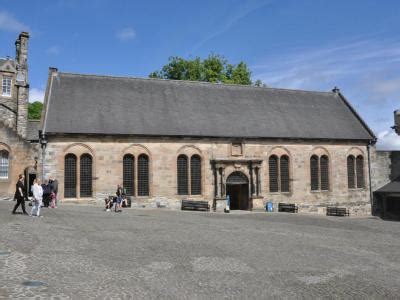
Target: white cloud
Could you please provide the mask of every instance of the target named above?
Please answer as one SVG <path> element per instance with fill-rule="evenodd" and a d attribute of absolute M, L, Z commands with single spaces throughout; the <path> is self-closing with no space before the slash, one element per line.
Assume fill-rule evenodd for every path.
<path fill-rule="evenodd" d="M 43 102 L 44 100 L 45 91 L 41 89 L 35 88 L 31 88 L 29 94 L 29 102 L 33 102 L 38 101 Z"/>
<path fill-rule="evenodd" d="M 58 55 L 60 52 L 60 48 L 57 46 L 52 46 L 46 50 L 46 53 L 49 55 Z"/>
<path fill-rule="evenodd" d="M 134 39 L 136 37 L 136 33 L 134 29 L 130 27 L 126 27 L 128 28 L 124 28 L 118 31 L 115 36 L 117 36 L 115 37 L 121 41 L 126 41 Z"/>
<path fill-rule="evenodd" d="M 0 11 L 0 30 L 5 31 L 15 32 L 26 31 L 30 31 L 29 27 L 18 20 L 12 15 L 5 11 Z"/>
<path fill-rule="evenodd" d="M 388 130 L 380 132 L 377 136 L 378 137 L 377 148 L 377 149 L 382 150 L 400 150 L 400 136 L 396 134 L 393 130 L 390 131 Z"/>
<path fill-rule="evenodd" d="M 250 1 L 243 1 L 242 4 L 237 7 L 231 6 L 232 13 L 225 19 L 223 21 L 220 25 L 216 27 L 216 30 L 210 33 L 197 43 L 190 52 L 194 52 L 211 40 L 223 34 L 228 31 L 236 24 L 241 20 L 246 18 L 250 14 L 258 9 L 259 9 L 266 5 L 270 4 L 273 0 L 268 0 L 260 2 L 256 0 Z"/>

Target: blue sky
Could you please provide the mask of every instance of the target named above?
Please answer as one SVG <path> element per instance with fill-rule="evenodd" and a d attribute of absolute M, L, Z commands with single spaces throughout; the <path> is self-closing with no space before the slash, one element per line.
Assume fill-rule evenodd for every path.
<path fill-rule="evenodd" d="M 242 60 L 248 63 L 254 79 L 262 79 L 268 86 L 299 89 L 328 91 L 337 85 L 380 139 L 379 147 L 383 149 L 400 149 L 400 139 L 389 129 L 393 122 L 393 111 L 400 108 L 400 1 L 380 0 L 326 1 L 287 1 L 283 0 L 247 1 L 136 1 L 102 0 L 90 1 L 70 0 L 0 0 L 0 57 L 14 56 L 14 41 L 21 29 L 31 32 L 29 55 L 31 100 L 43 98 L 49 65 L 56 67 L 61 71 L 70 72 L 144 77 L 167 62 L 169 56 L 205 57 L 210 53 L 221 54 L 234 64 Z"/>

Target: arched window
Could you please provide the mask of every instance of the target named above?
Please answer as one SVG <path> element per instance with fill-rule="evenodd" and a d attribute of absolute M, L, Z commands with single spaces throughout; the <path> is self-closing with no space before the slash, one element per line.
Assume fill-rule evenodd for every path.
<path fill-rule="evenodd" d="M 289 167 L 289 157 L 286 155 L 284 155 L 280 157 L 280 170 L 281 188 L 281 192 L 289 192 L 290 188 Z"/>
<path fill-rule="evenodd" d="M 316 155 L 312 155 L 310 159 L 310 168 L 311 186 L 311 190 L 314 191 L 319 191 L 317 190 L 325 191 L 329 190 L 329 159 L 327 155 L 321 155 L 323 156 L 319 157 Z"/>
<path fill-rule="evenodd" d="M 363 156 L 359 155 L 356 159 L 356 172 L 357 184 L 357 188 L 364 188 L 364 165 Z"/>
<path fill-rule="evenodd" d="M 92 197 L 92 179 L 93 181 L 92 174 L 92 159 L 91 155 L 87 154 L 83 154 L 80 158 L 80 197 Z"/>
<path fill-rule="evenodd" d="M 321 184 L 320 182 L 321 190 L 325 191 L 328 190 L 329 190 L 329 159 L 326 155 L 322 155 L 320 159 L 320 178 Z"/>
<path fill-rule="evenodd" d="M 68 154 L 65 156 L 64 175 L 64 197 L 67 198 L 76 198 L 77 194 L 76 192 L 77 182 L 77 157 L 73 154 Z"/>
<path fill-rule="evenodd" d="M 286 154 L 279 157 L 276 155 L 271 155 L 269 159 L 269 180 L 270 192 L 290 192 L 290 185 L 289 164 L 289 158 Z"/>
<path fill-rule="evenodd" d="M 123 158 L 123 187 L 125 188 L 127 196 L 134 196 L 135 194 L 135 187 L 134 180 L 135 182 L 134 170 L 135 172 L 134 163 L 134 156 L 130 154 L 126 154 Z"/>
<path fill-rule="evenodd" d="M 355 188 L 355 159 L 353 155 L 349 155 L 347 158 L 347 165 L 348 183 L 348 188 L 353 189 L 351 188 Z"/>
<path fill-rule="evenodd" d="M 279 188 L 278 181 L 278 157 L 275 155 L 273 155 L 269 157 L 269 182 L 270 192 L 278 192 Z"/>
<path fill-rule="evenodd" d="M 310 157 L 310 166 L 311 184 L 311 190 L 316 191 L 314 190 L 319 190 L 319 160 L 318 156 L 314 155 Z"/>
<path fill-rule="evenodd" d="M 193 155 L 191 158 L 190 166 L 191 180 L 191 194 L 194 195 L 201 195 L 201 182 L 202 178 L 201 169 L 201 159 L 199 155 Z"/>
<path fill-rule="evenodd" d="M 0 153 L 0 179 L 8 179 L 9 177 L 9 152 L 5 150 L 1 150 Z"/>
<path fill-rule="evenodd" d="M 360 188 L 364 188 L 364 163 L 363 156 L 359 154 L 356 158 L 352 155 L 347 156 L 347 161 L 348 183 L 348 187 L 349 189 Z"/>
<path fill-rule="evenodd" d="M 188 161 L 187 156 L 183 155 L 179 155 L 177 159 L 177 185 L 178 195 L 188 195 Z"/>
<path fill-rule="evenodd" d="M 149 196 L 149 159 L 147 155 L 145 154 L 141 154 L 138 158 L 138 196 Z"/>

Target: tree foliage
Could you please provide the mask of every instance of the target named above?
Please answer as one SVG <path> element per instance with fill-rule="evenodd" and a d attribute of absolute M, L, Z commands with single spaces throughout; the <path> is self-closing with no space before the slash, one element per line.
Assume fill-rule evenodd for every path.
<path fill-rule="evenodd" d="M 246 63 L 240 61 L 237 65 L 231 64 L 223 57 L 219 55 L 212 54 L 202 61 L 199 57 L 192 59 L 186 59 L 176 56 L 170 57 L 168 63 L 163 66 L 161 70 L 153 72 L 149 75 L 150 78 L 154 78 L 180 80 L 200 81 L 216 83 L 224 83 L 248 85 L 252 85 L 251 72 Z M 263 83 L 259 79 L 254 83 L 258 86 L 263 86 Z"/>
<path fill-rule="evenodd" d="M 40 120 L 43 106 L 42 102 L 36 101 L 32 103 L 29 103 L 28 106 L 28 119 L 35 120 Z"/>

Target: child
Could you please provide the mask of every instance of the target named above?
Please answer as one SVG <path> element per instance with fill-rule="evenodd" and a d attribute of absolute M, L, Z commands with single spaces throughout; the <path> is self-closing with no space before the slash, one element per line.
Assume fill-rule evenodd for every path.
<path fill-rule="evenodd" d="M 35 179 L 34 182 L 34 184 L 32 188 L 33 195 L 32 208 L 31 213 L 30 215 L 34 217 L 37 216 L 39 217 L 40 215 L 40 211 L 42 203 L 43 191 L 43 190 L 40 184 L 40 180 L 39 179 Z"/>

